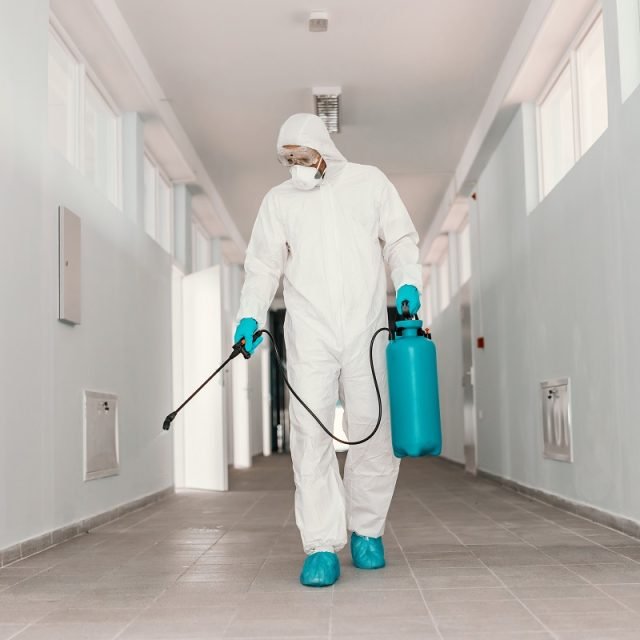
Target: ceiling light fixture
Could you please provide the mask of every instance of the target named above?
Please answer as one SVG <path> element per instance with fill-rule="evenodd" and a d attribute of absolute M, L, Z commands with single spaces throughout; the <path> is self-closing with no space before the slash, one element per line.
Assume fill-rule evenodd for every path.
<path fill-rule="evenodd" d="M 338 133 L 340 130 L 340 105 L 341 87 L 316 87 L 311 90 L 314 97 L 316 115 L 320 117 L 327 127 L 329 133 Z"/>
<path fill-rule="evenodd" d="M 309 17 L 308 26 L 310 32 L 326 32 L 328 29 L 328 13 L 324 12 L 312 12 Z"/>

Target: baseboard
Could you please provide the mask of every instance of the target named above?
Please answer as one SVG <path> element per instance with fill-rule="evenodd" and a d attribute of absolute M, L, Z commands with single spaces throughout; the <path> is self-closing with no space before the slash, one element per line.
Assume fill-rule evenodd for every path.
<path fill-rule="evenodd" d="M 447 464 L 460 468 L 464 469 L 465 468 L 465 464 L 464 463 L 442 455 L 441 455 L 436 458 L 436 459 Z"/>
<path fill-rule="evenodd" d="M 0 568 L 62 543 L 107 523 L 111 522 L 127 514 L 145 507 L 164 499 L 175 493 L 173 486 L 169 488 L 147 495 L 107 511 L 29 539 L 5 549 L 0 549 Z"/>
<path fill-rule="evenodd" d="M 534 488 L 483 470 L 478 470 L 478 476 L 496 483 L 515 492 L 576 515 L 605 526 L 635 538 L 640 538 L 640 522 L 576 501 L 539 489 Z"/>

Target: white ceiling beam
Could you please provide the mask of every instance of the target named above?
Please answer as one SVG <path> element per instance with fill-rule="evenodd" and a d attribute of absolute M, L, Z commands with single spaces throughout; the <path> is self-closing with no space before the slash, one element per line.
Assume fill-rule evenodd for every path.
<path fill-rule="evenodd" d="M 216 187 L 166 97 L 164 92 L 132 32 L 114 0 L 93 0 L 94 5 L 139 81 L 155 110 L 195 175 L 198 184 L 211 200 L 215 212 L 225 228 L 226 234 L 243 254 L 246 249 L 246 244 Z"/>

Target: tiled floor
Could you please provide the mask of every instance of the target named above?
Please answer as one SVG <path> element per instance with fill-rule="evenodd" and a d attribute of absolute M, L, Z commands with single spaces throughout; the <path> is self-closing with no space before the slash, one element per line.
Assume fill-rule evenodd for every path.
<path fill-rule="evenodd" d="M 541 640 L 638 640 L 640 636 L 640 541 L 506 491 L 488 482 L 473 480 L 451 464 L 432 460 L 404 461 L 385 539 L 389 567 L 377 572 L 356 571 L 342 553 L 342 578 L 334 588 L 317 590 L 301 588 L 296 580 L 303 557 L 293 519 L 290 460 L 277 456 L 260 461 L 252 470 L 233 473 L 231 493 L 188 492 L 133 514 L 73 541 L 0 570 L 0 640 L 99 640 L 241 638 L 442 639 Z"/>

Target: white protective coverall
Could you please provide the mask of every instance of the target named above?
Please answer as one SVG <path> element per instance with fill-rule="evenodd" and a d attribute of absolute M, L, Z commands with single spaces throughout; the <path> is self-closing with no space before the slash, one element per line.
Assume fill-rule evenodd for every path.
<path fill-rule="evenodd" d="M 280 129 L 277 146 L 298 145 L 317 149 L 328 165 L 321 185 L 309 191 L 299 190 L 288 180 L 270 190 L 262 202 L 248 247 L 245 264 L 246 275 L 238 318 L 251 317 L 262 327 L 283 273 L 286 312 L 285 331 L 288 376 L 294 389 L 326 425 L 332 425 L 338 397 L 342 398 L 345 410 L 345 430 L 349 440 L 359 440 L 371 432 L 377 420 L 378 406 L 369 363 L 369 343 L 375 330 L 388 325 L 386 305 L 386 277 L 383 259 L 389 264 L 395 289 L 407 283 L 422 291 L 422 270 L 419 263 L 418 236 L 408 213 L 394 186 L 378 168 L 348 162 L 335 146 L 323 122 L 313 114 L 297 114 L 289 118 Z M 386 340 L 383 334 L 377 338 L 374 359 L 384 406 L 383 420 L 377 434 L 364 444 L 349 448 L 343 485 L 332 441 L 293 397 L 290 404 L 291 435 L 290 440 L 296 488 L 295 513 L 305 552 L 338 551 L 347 543 L 347 529 L 368 537 L 381 537 L 398 474 L 399 460 L 393 456 L 390 434 L 385 354 Z"/>

